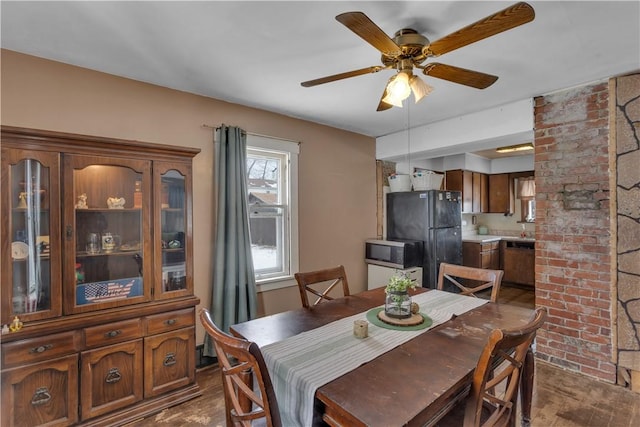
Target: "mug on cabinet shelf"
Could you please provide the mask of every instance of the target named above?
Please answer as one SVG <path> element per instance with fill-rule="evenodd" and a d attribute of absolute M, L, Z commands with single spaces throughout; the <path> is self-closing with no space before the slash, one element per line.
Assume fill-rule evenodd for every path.
<path fill-rule="evenodd" d="M 114 251 L 119 247 L 120 243 L 120 235 L 115 235 L 110 232 L 106 232 L 102 234 L 102 250 L 106 253 L 110 253 Z"/>

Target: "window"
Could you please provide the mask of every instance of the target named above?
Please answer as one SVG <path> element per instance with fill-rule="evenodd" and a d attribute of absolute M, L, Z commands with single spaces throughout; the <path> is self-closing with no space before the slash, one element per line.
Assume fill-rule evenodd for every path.
<path fill-rule="evenodd" d="M 535 197 L 535 176 L 525 177 L 517 179 L 517 187 L 518 189 L 517 194 L 521 201 L 521 222 L 535 222 L 535 210 L 536 206 Z"/>
<path fill-rule="evenodd" d="M 298 147 L 297 143 L 258 136 L 248 135 L 247 142 L 247 170 L 249 215 L 252 253 L 256 278 L 259 290 L 273 289 L 289 285 L 298 266 L 297 211 L 297 161 Z"/>

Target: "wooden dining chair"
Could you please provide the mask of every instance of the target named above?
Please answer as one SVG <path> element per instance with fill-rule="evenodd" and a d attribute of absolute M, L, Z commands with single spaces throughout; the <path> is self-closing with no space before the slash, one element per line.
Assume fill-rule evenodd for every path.
<path fill-rule="evenodd" d="M 516 411 L 521 374 L 524 361 L 537 332 L 544 322 L 547 314 L 546 308 L 537 308 L 530 322 L 523 327 L 512 329 L 496 329 L 492 331 L 477 363 L 469 395 L 456 406 L 435 425 L 439 427 L 451 427 L 463 425 L 463 427 L 489 427 L 516 426 Z M 464 415 L 462 422 L 460 418 Z"/>
<path fill-rule="evenodd" d="M 477 268 L 445 263 L 441 263 L 440 265 L 437 289 L 444 290 L 452 285 L 459 290 L 462 295 L 468 295 L 478 297 L 477 293 L 485 290 L 491 288 L 491 292 L 490 301 L 497 302 L 502 279 L 504 272 L 501 270 L 496 270 Z"/>
<path fill-rule="evenodd" d="M 335 299 L 329 295 L 329 292 L 342 282 L 343 295 L 348 296 L 350 295 L 347 277 L 343 265 L 336 267 L 310 272 L 296 273 L 294 276 L 298 284 L 303 307 L 310 308 L 315 306 L 324 300 L 331 300 Z M 318 297 L 312 305 L 309 303 L 309 293 Z"/>
<path fill-rule="evenodd" d="M 212 338 L 221 372 L 224 392 L 227 422 L 227 426 L 237 426 L 248 427 L 262 425 L 269 427 L 278 427 L 282 426 L 278 405 L 270 376 L 259 348 L 255 343 L 228 335 L 218 328 L 212 320 L 209 311 L 201 308 L 200 319 L 205 330 Z M 256 382 L 258 387 L 252 387 Z"/>

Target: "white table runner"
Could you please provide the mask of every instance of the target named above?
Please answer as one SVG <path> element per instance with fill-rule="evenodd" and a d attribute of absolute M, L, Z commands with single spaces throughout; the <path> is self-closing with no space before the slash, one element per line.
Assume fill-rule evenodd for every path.
<path fill-rule="evenodd" d="M 486 300 L 435 290 L 412 296 L 412 300 L 420 305 L 420 311 L 430 317 L 434 322 L 430 327 L 415 331 L 401 331 L 383 328 L 368 323 L 368 338 L 360 339 L 353 336 L 353 321 L 361 319 L 366 321 L 366 312 L 338 320 L 323 326 L 265 346 L 261 349 L 273 383 L 284 427 L 303 426 L 311 426 L 312 422 L 315 393 L 318 388 L 382 354 L 448 320 L 454 315 L 459 315 L 485 304 Z"/>

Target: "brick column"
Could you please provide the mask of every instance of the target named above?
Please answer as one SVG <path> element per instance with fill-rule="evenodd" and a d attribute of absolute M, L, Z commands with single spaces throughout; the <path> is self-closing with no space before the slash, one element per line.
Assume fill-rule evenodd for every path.
<path fill-rule="evenodd" d="M 616 382 L 616 369 L 612 361 L 611 278 L 609 184 L 609 137 L 608 84 L 604 82 L 535 98 L 535 108 L 536 244 L 536 305 L 547 307 L 550 316 L 537 338 L 537 356 L 557 365 L 611 382 Z"/>

